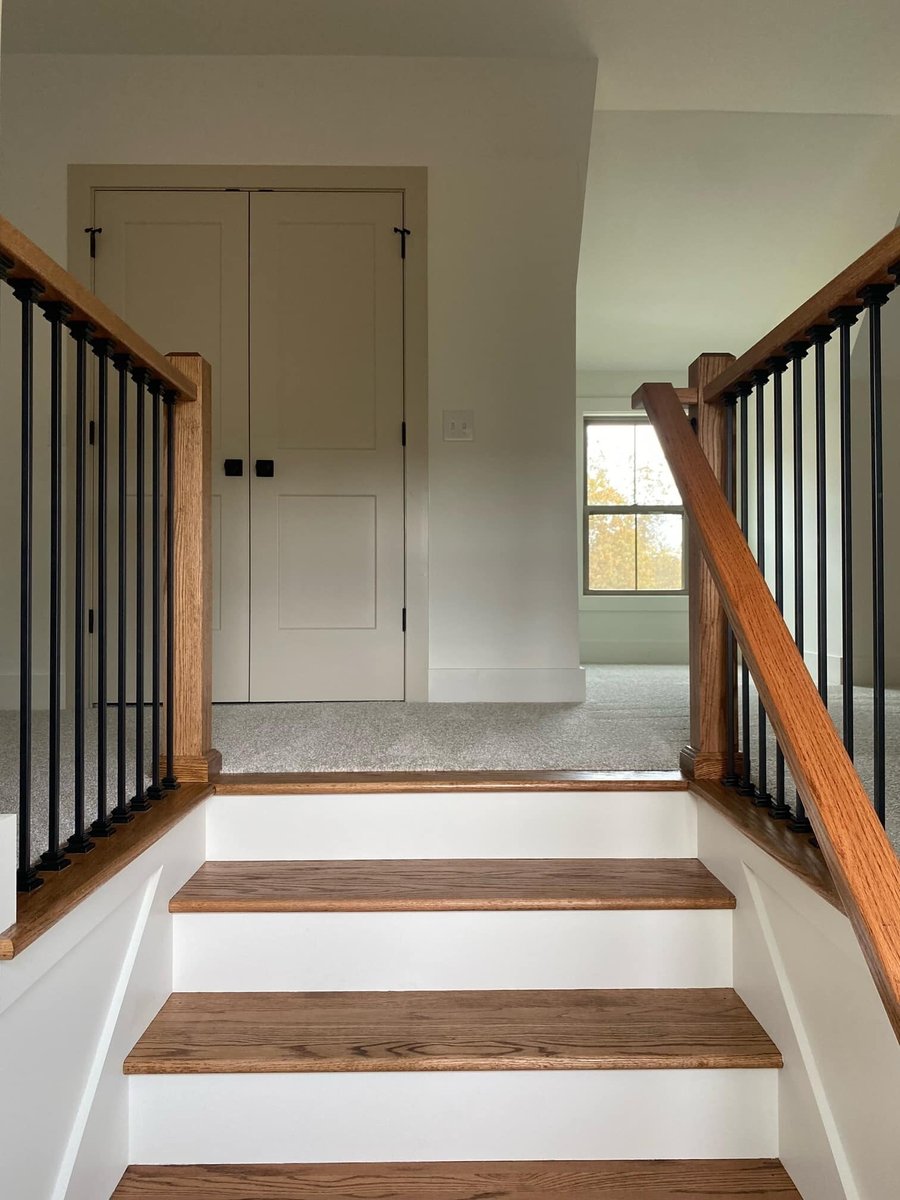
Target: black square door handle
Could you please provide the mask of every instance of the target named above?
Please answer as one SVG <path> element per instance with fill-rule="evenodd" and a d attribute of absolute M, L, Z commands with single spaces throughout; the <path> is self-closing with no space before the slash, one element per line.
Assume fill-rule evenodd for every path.
<path fill-rule="evenodd" d="M 224 472 L 227 477 L 238 477 L 243 476 L 243 460 L 239 458 L 235 459 L 226 459 L 224 462 Z"/>
<path fill-rule="evenodd" d="M 274 475 L 274 460 L 268 459 L 258 459 L 255 463 L 255 472 L 257 477 L 264 478 L 272 478 Z"/>

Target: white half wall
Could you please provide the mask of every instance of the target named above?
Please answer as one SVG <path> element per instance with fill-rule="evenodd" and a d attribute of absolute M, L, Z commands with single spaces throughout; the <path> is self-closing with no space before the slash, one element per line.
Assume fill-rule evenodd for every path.
<path fill-rule="evenodd" d="M 698 807 L 700 859 L 736 896 L 734 932 L 734 987 L 780 1049 L 784 1059 L 779 1096 L 780 1156 L 802 1195 L 817 1200 L 882 1200 L 895 1194 L 900 1170 L 900 1146 L 896 1134 L 896 1115 L 900 1108 L 900 1049 L 848 919 L 748 839 L 702 801 Z"/>
<path fill-rule="evenodd" d="M 590 61 L 474 59 L 8 55 L 3 61 L 1 211 L 59 261 L 67 261 L 66 167 L 74 163 L 412 165 L 428 167 L 428 219 L 430 668 L 437 670 L 558 672 L 578 668 L 576 534 L 570 514 L 574 440 L 570 404 L 575 382 L 575 290 L 585 176 L 593 110 L 595 64 Z M 16 511 L 16 413 L 10 410 L 0 458 L 0 499 L 6 511 Z M 443 442 L 441 413 L 461 407 L 475 410 L 475 441 Z M 16 592 L 0 586 L 0 631 L 15 628 Z M 16 644 L 2 634 L 0 673 L 16 673 Z M 541 692 L 542 675 L 531 676 L 535 699 L 557 699 Z"/>

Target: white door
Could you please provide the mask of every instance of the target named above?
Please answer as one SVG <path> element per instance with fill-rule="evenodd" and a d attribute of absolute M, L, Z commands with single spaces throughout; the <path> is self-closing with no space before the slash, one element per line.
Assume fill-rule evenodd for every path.
<path fill-rule="evenodd" d="M 250 199 L 250 419 L 251 507 L 250 700 L 401 700 L 404 696 L 404 520 L 403 497 L 403 271 L 397 227 L 402 225 L 402 197 L 396 192 L 256 192 Z"/>
<path fill-rule="evenodd" d="M 94 225 L 101 227 L 94 264 L 94 288 L 99 297 L 160 351 L 198 351 L 213 364 L 212 472 L 214 700 L 247 701 L 249 686 L 249 477 L 247 471 L 248 437 L 248 281 L 247 250 L 248 194 L 219 192 L 112 190 L 95 193 Z M 116 375 L 110 368 L 110 496 L 112 503 L 110 538 L 110 637 L 115 639 L 115 592 Z M 224 476 L 224 458 L 244 459 L 244 476 Z M 134 617 L 134 564 L 129 562 L 129 621 Z M 110 655 L 109 696 L 115 698 L 115 652 Z M 133 389 L 130 414 L 133 423 Z"/>

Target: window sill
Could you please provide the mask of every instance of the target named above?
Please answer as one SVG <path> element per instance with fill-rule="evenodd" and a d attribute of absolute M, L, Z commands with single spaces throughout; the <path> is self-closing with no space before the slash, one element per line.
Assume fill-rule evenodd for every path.
<path fill-rule="evenodd" d="M 608 595 L 590 595 L 582 594 L 579 601 L 579 610 L 591 612 L 652 612 L 657 611 L 686 612 L 688 608 L 688 594 L 633 594 L 621 593 Z"/>

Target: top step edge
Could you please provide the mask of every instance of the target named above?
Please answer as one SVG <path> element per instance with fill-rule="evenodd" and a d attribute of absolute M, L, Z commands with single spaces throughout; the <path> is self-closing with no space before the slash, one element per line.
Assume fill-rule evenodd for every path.
<path fill-rule="evenodd" d="M 690 782 L 677 771 L 520 771 L 447 771 L 425 772 L 403 772 L 363 773 L 310 772 L 296 773 L 220 773 L 209 780 L 218 795 L 423 793 L 520 792 L 524 791 L 545 792 L 574 791 L 597 792 L 687 791 Z"/>

